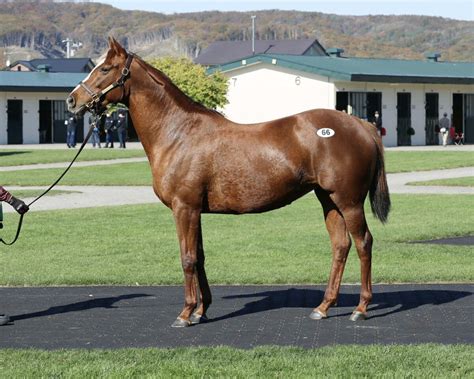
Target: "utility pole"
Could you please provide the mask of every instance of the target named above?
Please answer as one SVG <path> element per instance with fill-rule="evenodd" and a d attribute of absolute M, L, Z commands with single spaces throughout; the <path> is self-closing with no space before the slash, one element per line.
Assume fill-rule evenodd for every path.
<path fill-rule="evenodd" d="M 252 54 L 255 55 L 255 22 L 256 16 L 254 15 L 251 16 L 252 22 Z"/>
<path fill-rule="evenodd" d="M 64 40 L 62 40 L 62 43 L 66 43 L 66 57 L 69 58 L 73 57 L 78 49 L 82 48 L 83 44 L 80 42 L 76 42 L 68 37 Z"/>
<path fill-rule="evenodd" d="M 62 41 L 62 43 L 66 43 L 66 57 L 69 59 L 71 56 L 71 42 L 73 42 L 73 40 L 68 37 L 68 38 Z"/>

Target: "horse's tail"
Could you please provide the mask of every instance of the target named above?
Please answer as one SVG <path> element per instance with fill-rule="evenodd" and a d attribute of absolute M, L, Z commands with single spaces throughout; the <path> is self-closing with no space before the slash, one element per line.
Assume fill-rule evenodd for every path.
<path fill-rule="evenodd" d="M 383 145 L 380 137 L 376 135 L 375 140 L 377 154 L 376 155 L 376 161 L 375 170 L 369 192 L 371 207 L 373 214 L 384 224 L 387 220 L 391 204 L 385 169 L 384 158 Z"/>

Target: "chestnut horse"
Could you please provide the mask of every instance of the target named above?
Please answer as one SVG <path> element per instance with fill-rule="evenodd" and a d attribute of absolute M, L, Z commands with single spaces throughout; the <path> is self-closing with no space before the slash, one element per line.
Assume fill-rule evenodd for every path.
<path fill-rule="evenodd" d="M 364 319 L 372 297 L 371 280 L 371 252 L 373 239 L 366 222 L 364 211 L 364 202 L 369 192 L 373 214 L 384 223 L 389 213 L 390 201 L 385 172 L 381 139 L 372 125 L 339 111 L 323 109 L 312 110 L 273 121 L 248 125 L 237 124 L 193 101 L 175 86 L 167 76 L 135 55 L 127 52 L 118 42 L 110 38 L 106 58 L 94 68 L 90 75 L 73 90 L 67 100 L 69 111 L 82 115 L 85 111 L 102 112 L 107 104 L 121 102 L 127 105 L 136 131 L 144 148 L 152 170 L 154 191 L 163 204 L 172 210 L 177 228 L 185 286 L 185 305 L 172 327 L 183 327 L 203 321 L 212 298 L 204 266 L 204 254 L 201 225 L 201 213 L 237 214 L 266 212 L 287 205 L 310 191 L 314 191 L 322 205 L 327 229 L 331 240 L 333 259 L 328 284 L 321 304 L 312 311 L 310 318 L 323 319 L 327 317 L 329 308 L 336 303 L 342 277 L 352 238 L 356 246 L 361 266 L 361 286 L 360 301 L 351 316 L 351 320 Z"/>

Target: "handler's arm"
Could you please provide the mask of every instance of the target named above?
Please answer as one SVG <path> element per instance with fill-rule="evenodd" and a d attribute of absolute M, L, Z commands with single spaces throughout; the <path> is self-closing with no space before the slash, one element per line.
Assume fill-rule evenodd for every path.
<path fill-rule="evenodd" d="M 6 190 L 2 187 L 0 185 L 0 201 L 4 201 L 10 204 L 19 214 L 23 214 L 27 212 L 29 208 L 23 201 L 13 196 Z"/>

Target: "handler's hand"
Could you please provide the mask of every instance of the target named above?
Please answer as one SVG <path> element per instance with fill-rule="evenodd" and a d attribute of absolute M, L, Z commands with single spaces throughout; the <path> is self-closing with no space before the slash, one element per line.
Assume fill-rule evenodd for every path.
<path fill-rule="evenodd" d="M 12 196 L 11 201 L 10 199 L 9 203 L 19 214 L 23 214 L 27 212 L 29 209 L 29 208 L 23 201 Z"/>

